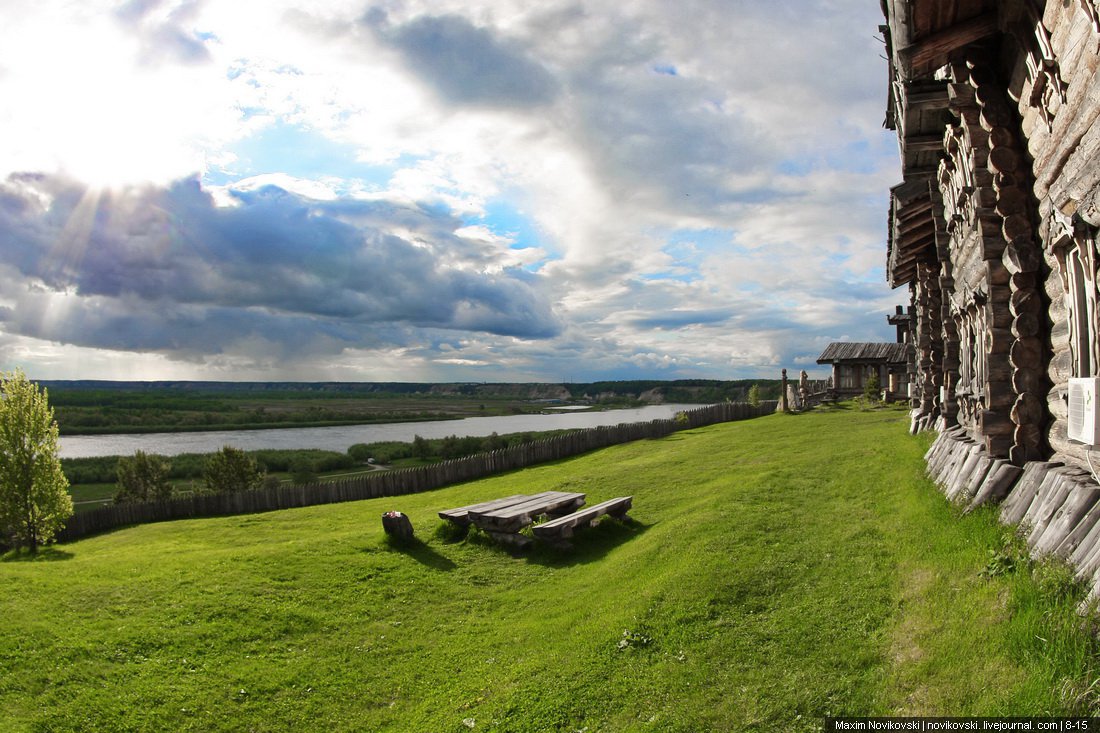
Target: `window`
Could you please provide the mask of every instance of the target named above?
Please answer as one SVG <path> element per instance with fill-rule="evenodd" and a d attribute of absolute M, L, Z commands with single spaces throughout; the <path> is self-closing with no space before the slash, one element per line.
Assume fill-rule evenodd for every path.
<path fill-rule="evenodd" d="M 860 379 L 859 367 L 851 365 L 839 365 L 839 369 L 840 383 L 839 388 L 848 390 L 859 389 L 863 386 Z"/>
<path fill-rule="evenodd" d="M 984 297 L 979 294 L 972 306 L 956 318 L 960 345 L 959 364 L 959 377 L 957 394 L 966 394 L 977 397 L 984 395 L 986 378 L 988 357 L 985 342 L 985 312 Z"/>
<path fill-rule="evenodd" d="M 1097 320 L 1097 299 L 1095 249 L 1091 239 L 1078 240 L 1065 251 L 1063 262 L 1063 280 L 1066 290 L 1065 305 L 1067 312 L 1073 377 L 1097 377 L 1100 361 L 1098 357 Z"/>

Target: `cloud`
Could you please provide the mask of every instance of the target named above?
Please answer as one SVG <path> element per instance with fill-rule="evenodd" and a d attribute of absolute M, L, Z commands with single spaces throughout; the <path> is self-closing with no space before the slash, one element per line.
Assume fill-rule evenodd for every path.
<path fill-rule="evenodd" d="M 116 9 L 115 15 L 127 30 L 138 35 L 142 42 L 141 60 L 145 63 L 168 63 L 197 64 L 212 61 L 212 56 L 206 45 L 206 40 L 190 26 L 198 14 L 202 4 L 193 0 L 174 2 L 167 0 L 130 0 Z"/>
<path fill-rule="evenodd" d="M 883 316 L 897 300 L 883 282 L 886 191 L 898 176 L 896 142 L 881 126 L 885 90 L 876 5 L 859 0 L 796 1 L 700 0 L 577 3 L 573 0 L 342 0 L 306 5 L 290 0 L 215 3 L 186 0 L 93 0 L 79 7 L 41 0 L 25 3 L 0 30 L 0 125 L 10 132 L 0 144 L 0 200 L 0 336 L 17 341 L 27 363 L 108 365 L 114 352 L 161 373 L 262 378 L 325 373 L 329 378 L 524 379 L 765 375 L 817 355 L 824 340 L 893 338 Z"/>
<path fill-rule="evenodd" d="M 0 229 L 9 234 L 0 247 L 0 263 L 18 272 L 9 282 L 33 283 L 30 288 L 4 287 L 4 295 L 19 302 L 6 326 L 17 333 L 58 342 L 135 351 L 175 352 L 186 358 L 244 350 L 250 339 L 262 339 L 267 350 L 284 358 L 302 348 L 302 357 L 383 341 L 387 325 L 459 330 L 533 339 L 553 337 L 561 328 L 536 276 L 469 266 L 494 262 L 493 242 L 465 240 L 452 234 L 462 223 L 446 214 L 379 201 L 317 201 L 272 186 L 230 192 L 237 205 L 219 208 L 193 178 L 164 189 L 156 186 L 97 194 L 73 182 L 42 175 L 10 178 L 0 189 Z"/>
<path fill-rule="evenodd" d="M 384 11 L 375 8 L 366 15 L 365 23 L 381 42 L 397 51 L 406 65 L 448 104 L 483 105 L 491 107 L 529 107 L 548 104 L 557 94 L 557 83 L 552 74 L 517 45 L 500 38 L 490 30 L 473 25 L 468 19 L 456 15 L 422 16 L 402 24 L 390 24 Z"/>

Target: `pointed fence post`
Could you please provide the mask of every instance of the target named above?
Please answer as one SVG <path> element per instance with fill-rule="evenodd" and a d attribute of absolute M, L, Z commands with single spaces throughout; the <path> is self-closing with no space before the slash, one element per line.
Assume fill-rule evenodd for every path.
<path fill-rule="evenodd" d="M 780 404 L 782 412 L 786 413 L 790 411 L 790 408 L 788 400 L 788 380 L 787 369 L 783 368 L 782 371 L 782 380 Z"/>

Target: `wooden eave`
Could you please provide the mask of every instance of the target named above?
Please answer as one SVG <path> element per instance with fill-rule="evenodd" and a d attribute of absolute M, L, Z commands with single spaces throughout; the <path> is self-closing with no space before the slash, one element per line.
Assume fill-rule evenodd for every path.
<path fill-rule="evenodd" d="M 931 176 L 937 170 L 943 147 L 943 130 L 952 118 L 949 111 L 950 98 L 946 82 L 930 79 L 922 79 L 906 82 L 894 80 L 891 84 L 887 114 L 892 116 L 890 127 L 898 132 L 899 150 L 906 181 L 922 176 Z"/>
<path fill-rule="evenodd" d="M 833 342 L 828 345 L 817 360 L 817 364 L 905 364 L 908 360 L 908 344 L 889 342 L 870 343 L 864 342 Z"/>
<path fill-rule="evenodd" d="M 891 200 L 887 276 L 889 284 L 894 288 L 915 281 L 918 263 L 928 258 L 933 251 L 936 231 L 930 187 L 928 180 L 915 180 L 895 186 L 891 191 Z"/>
<path fill-rule="evenodd" d="M 890 40 L 890 59 L 896 78 L 902 81 L 931 77 L 935 70 L 946 64 L 956 50 L 999 32 L 998 0 L 883 0 Z"/>

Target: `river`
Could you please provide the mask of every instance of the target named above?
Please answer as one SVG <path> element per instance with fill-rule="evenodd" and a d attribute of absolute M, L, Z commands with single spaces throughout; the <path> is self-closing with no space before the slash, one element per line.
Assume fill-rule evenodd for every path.
<path fill-rule="evenodd" d="M 468 418 L 457 420 L 393 423 L 347 426 L 177 433 L 116 434 L 60 437 L 59 457 L 66 458 L 130 455 L 137 451 L 168 456 L 190 453 L 211 453 L 228 444 L 243 450 L 312 448 L 343 452 L 353 444 L 386 441 L 411 442 L 416 435 L 428 438 L 487 436 L 493 433 L 504 434 L 594 427 L 671 418 L 679 411 L 701 408 L 699 404 L 667 404 L 637 408 L 587 412 L 557 411 L 552 413 Z"/>

